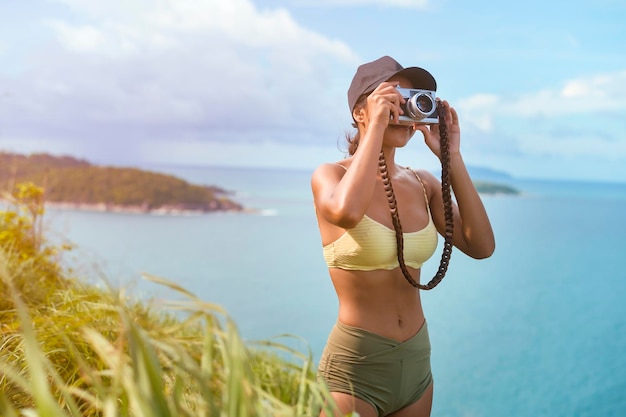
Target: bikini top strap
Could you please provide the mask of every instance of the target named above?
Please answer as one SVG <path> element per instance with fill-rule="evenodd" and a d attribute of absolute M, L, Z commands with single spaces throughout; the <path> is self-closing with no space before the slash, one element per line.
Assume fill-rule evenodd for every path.
<path fill-rule="evenodd" d="M 426 190 L 426 188 L 421 178 L 417 172 L 417 171 L 409 167 L 406 168 L 410 170 L 411 170 L 417 179 L 420 183 L 422 187 L 426 203 L 427 208 L 429 213 L 430 213 L 429 199 Z"/>

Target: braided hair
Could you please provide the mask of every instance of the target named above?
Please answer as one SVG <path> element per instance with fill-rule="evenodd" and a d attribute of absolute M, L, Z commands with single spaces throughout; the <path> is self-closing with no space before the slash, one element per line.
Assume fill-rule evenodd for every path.
<path fill-rule="evenodd" d="M 440 130 L 441 166 L 442 164 L 441 182 L 445 221 L 444 244 L 439 267 L 433 278 L 425 285 L 416 282 L 412 277 L 406 266 L 404 259 L 404 240 L 396 200 L 391 180 L 388 174 L 386 161 L 382 149 L 379 158 L 379 169 L 388 203 L 396 236 L 397 256 L 401 270 L 405 278 L 413 287 L 428 291 L 439 284 L 446 274 L 451 256 L 453 244 L 453 216 L 451 192 L 451 186 L 449 178 L 449 167 L 450 159 L 447 129 L 444 118 L 445 110 L 442 103 L 438 101 L 439 126 Z M 359 133 L 348 139 L 350 155 L 354 154 L 359 142 Z"/>

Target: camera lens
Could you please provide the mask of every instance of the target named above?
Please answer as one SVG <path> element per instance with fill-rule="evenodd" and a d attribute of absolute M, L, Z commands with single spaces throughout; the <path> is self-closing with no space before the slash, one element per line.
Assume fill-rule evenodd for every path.
<path fill-rule="evenodd" d="M 431 95 L 423 92 L 419 92 L 410 97 L 410 98 L 407 102 L 406 107 L 408 111 L 410 117 L 414 119 L 420 120 L 431 115 L 435 109 L 435 103 Z"/>
<path fill-rule="evenodd" d="M 416 100 L 418 109 L 422 112 L 424 113 L 428 113 L 432 112 L 433 108 L 433 104 L 432 99 L 428 96 L 424 94 L 420 94 Z"/>

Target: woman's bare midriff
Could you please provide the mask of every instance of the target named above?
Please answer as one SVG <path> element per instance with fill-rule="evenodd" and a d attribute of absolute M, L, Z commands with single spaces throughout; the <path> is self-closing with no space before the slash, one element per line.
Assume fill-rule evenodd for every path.
<path fill-rule="evenodd" d="M 339 300 L 339 309 L 338 320 L 345 324 L 363 329 L 387 337 L 400 341 L 406 341 L 416 334 L 422 326 L 425 320 L 420 298 L 419 290 L 413 287 L 405 278 L 399 268 L 390 271 L 386 270 L 364 271 L 351 271 L 334 268 L 329 268 L 330 275 Z M 409 268 L 414 279 L 419 282 L 419 270 Z"/>

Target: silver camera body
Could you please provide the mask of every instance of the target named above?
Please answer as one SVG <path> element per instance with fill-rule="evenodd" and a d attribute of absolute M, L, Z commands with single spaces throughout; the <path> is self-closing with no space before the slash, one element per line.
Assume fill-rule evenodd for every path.
<path fill-rule="evenodd" d="M 426 90 L 411 88 L 404 88 L 398 87 L 397 89 L 406 101 L 401 106 L 404 114 L 399 116 L 399 124 L 435 124 L 439 122 L 438 117 L 436 97 L 436 92 L 431 90 Z"/>

